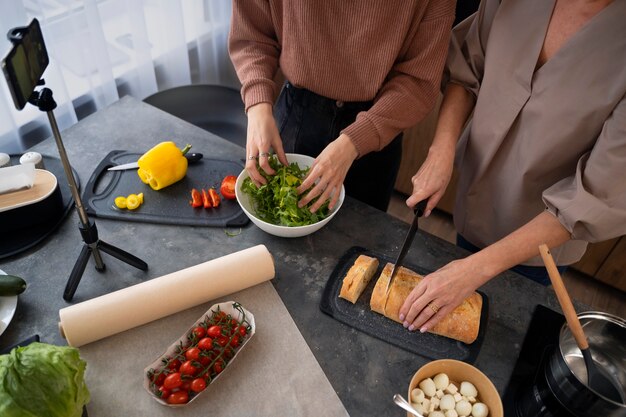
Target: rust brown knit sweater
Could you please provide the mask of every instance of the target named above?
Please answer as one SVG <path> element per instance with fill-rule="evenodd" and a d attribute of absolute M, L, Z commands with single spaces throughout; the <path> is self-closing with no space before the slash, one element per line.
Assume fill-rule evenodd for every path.
<path fill-rule="evenodd" d="M 349 136 L 361 156 L 369 152 L 382 149 L 401 131 L 415 124 L 430 112 L 435 104 L 447 51 L 451 27 L 454 18 L 455 0 L 233 0 L 233 11 L 229 41 L 229 52 L 242 85 L 242 95 L 246 108 L 261 102 L 274 102 L 278 88 L 273 80 L 279 66 L 285 76 L 292 84 L 332 99 L 346 101 L 375 101 L 371 109 L 358 115 L 356 121 L 342 132 Z"/>

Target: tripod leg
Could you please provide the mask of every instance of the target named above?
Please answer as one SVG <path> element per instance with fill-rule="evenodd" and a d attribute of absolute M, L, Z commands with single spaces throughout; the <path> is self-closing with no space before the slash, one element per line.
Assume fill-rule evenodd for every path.
<path fill-rule="evenodd" d="M 144 271 L 148 269 L 147 263 L 135 256 L 125 251 L 107 243 L 99 239 L 97 246 L 100 250 L 128 264 L 137 268 Z"/>
<path fill-rule="evenodd" d="M 66 301 L 71 301 L 74 295 L 86 266 L 90 256 L 91 250 L 88 245 L 84 245 L 74 266 L 72 270 L 65 289 L 63 297 Z"/>

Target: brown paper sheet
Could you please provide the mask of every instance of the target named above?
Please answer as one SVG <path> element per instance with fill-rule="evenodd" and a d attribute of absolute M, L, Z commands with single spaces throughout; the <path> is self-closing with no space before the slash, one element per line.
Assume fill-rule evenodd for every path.
<path fill-rule="evenodd" d="M 224 417 L 342 417 L 348 414 L 271 283 L 265 282 L 258 285 L 130 330 L 84 346 L 79 349 L 82 358 L 87 362 L 86 381 L 91 394 L 91 401 L 87 406 L 89 417 L 148 416 L 155 417 L 194 417 L 201 416 Z M 192 403 L 174 410 L 156 402 L 143 388 L 143 369 L 157 357 L 216 302 L 238 301 L 255 316 L 256 333 L 237 358 L 227 366 L 220 379 Z"/>
<path fill-rule="evenodd" d="M 275 272 L 272 256 L 264 245 L 260 245 L 237 252 L 129 287 L 59 310 L 60 319 L 59 328 L 69 345 L 78 347 L 176 313 L 228 294 L 256 285 L 275 277 Z M 180 292 L 180 288 L 190 289 Z"/>

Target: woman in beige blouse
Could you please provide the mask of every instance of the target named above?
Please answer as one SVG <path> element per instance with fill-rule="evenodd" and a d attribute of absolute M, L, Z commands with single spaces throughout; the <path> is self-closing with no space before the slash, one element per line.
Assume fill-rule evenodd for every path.
<path fill-rule="evenodd" d="M 450 180 L 454 158 L 460 174 L 454 216 L 455 225 L 461 238 L 482 249 L 465 258 L 451 262 L 425 278 L 408 297 L 399 312 L 406 328 L 423 331 L 431 328 L 473 291 L 500 273 L 519 264 L 541 266 L 538 247 L 542 242 L 548 245 L 558 265 L 568 265 L 582 258 L 588 242 L 600 241 L 626 234 L 626 23 L 626 0 L 483 0 L 478 12 L 454 28 L 446 69 L 448 79 L 434 140 L 427 159 L 413 178 L 414 189 L 406 204 L 410 206 L 428 198 L 427 215 L 436 206 Z"/>

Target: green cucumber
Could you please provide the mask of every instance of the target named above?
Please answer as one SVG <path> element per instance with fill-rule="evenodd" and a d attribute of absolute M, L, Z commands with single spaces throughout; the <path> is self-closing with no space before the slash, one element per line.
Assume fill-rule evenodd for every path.
<path fill-rule="evenodd" d="M 27 285 L 23 278 L 11 275 L 0 275 L 0 296 L 12 296 L 20 294 L 25 291 Z"/>

